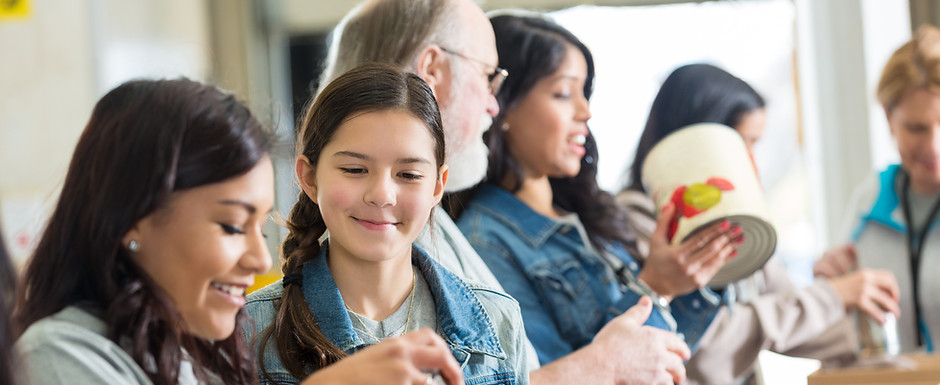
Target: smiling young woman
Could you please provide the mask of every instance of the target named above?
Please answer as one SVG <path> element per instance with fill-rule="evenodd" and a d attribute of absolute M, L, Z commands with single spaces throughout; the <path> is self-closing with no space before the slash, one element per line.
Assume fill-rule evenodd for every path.
<path fill-rule="evenodd" d="M 438 107 L 430 88 L 420 77 L 383 64 L 367 64 L 353 69 L 329 83 L 310 107 L 298 135 L 296 174 L 302 190 L 288 220 L 290 232 L 283 245 L 285 279 L 249 295 L 246 307 L 257 326 L 244 330 L 259 351 L 262 383 L 292 383 L 366 347 L 419 328 L 429 328 L 449 343 L 450 354 L 463 364 L 461 368 L 468 383 L 528 384 L 519 307 L 507 294 L 464 281 L 440 265 L 414 243 L 443 194 L 448 169 L 444 162 L 444 135 Z M 416 371 L 410 383 L 431 383 L 431 377 Z M 456 376 L 446 375 L 448 383 L 457 383 Z"/>
<path fill-rule="evenodd" d="M 197 82 L 184 80 L 132 81 L 113 89 L 98 102 L 75 150 L 59 201 L 23 277 L 25 290 L 20 293 L 16 320 L 24 332 L 17 343 L 31 383 L 192 383 L 216 380 L 231 384 L 255 382 L 253 359 L 234 331 L 243 318 L 244 289 L 253 282 L 253 275 L 268 270 L 272 262 L 260 230 L 273 203 L 273 172 L 268 155 L 271 141 L 259 122 L 233 96 Z"/>

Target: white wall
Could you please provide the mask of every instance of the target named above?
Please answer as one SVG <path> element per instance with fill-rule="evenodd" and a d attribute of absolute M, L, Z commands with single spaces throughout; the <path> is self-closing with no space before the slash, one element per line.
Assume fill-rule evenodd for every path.
<path fill-rule="evenodd" d="M 204 2 L 187 0 L 33 0 L 31 13 L 24 19 L 0 20 L 0 216 L 6 242 L 15 260 L 22 261 L 36 239 L 57 198 L 73 149 L 97 99 L 120 82 L 131 78 L 147 76 L 175 77 L 182 75 L 201 80 L 208 76 L 210 63 L 207 21 Z"/>

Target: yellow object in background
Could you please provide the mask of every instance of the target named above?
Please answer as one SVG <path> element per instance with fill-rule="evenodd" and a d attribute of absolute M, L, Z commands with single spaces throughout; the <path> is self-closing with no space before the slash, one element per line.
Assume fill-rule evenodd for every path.
<path fill-rule="evenodd" d="M 266 273 L 257 275 L 255 277 L 255 282 L 252 286 L 247 289 L 246 294 L 249 294 L 282 278 L 284 276 L 278 268 L 274 268 Z"/>
<path fill-rule="evenodd" d="M 0 21 L 3 21 L 19 19 L 28 19 L 31 15 L 31 0 L 0 0 Z"/>

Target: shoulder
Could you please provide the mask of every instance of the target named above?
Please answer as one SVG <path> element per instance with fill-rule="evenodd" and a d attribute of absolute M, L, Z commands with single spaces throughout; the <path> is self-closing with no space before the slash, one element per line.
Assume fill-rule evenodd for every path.
<path fill-rule="evenodd" d="M 282 281 L 279 280 L 247 295 L 244 310 L 252 322 L 246 323 L 245 337 L 251 342 L 253 336 L 273 323 L 276 312 L 275 304 L 282 297 L 283 291 Z"/>
<path fill-rule="evenodd" d="M 101 320 L 86 312 L 74 307 L 67 307 L 58 313 L 41 320 L 31 325 L 16 343 L 16 349 L 22 358 L 31 383 L 149 383 L 145 373 L 127 352 L 104 335 L 105 326 Z"/>
<path fill-rule="evenodd" d="M 849 203 L 853 204 L 855 210 L 867 210 L 874 204 L 876 199 L 886 191 L 890 191 L 892 195 L 896 195 L 893 182 L 897 169 L 892 167 L 879 173 L 870 173 L 867 177 L 854 187 L 851 194 Z"/>
<path fill-rule="evenodd" d="M 521 320 L 521 310 L 519 304 L 514 298 L 502 291 L 485 285 L 474 283 L 466 282 L 467 287 L 478 299 L 486 312 L 493 320 L 497 325 L 508 321 L 511 326 L 514 320 Z"/>
<path fill-rule="evenodd" d="M 49 348 L 54 345 L 78 343 L 80 345 L 86 345 L 90 347 L 102 347 L 108 349 L 117 346 L 114 342 L 105 337 L 105 325 L 100 319 L 84 311 L 74 307 L 68 307 L 57 313 L 42 319 L 31 325 L 17 341 L 17 346 L 20 351 L 27 352 Z"/>

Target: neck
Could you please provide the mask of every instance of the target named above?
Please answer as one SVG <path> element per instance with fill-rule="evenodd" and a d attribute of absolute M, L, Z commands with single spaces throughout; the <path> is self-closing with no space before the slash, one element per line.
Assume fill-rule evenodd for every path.
<path fill-rule="evenodd" d="M 559 217 L 559 213 L 555 209 L 553 203 L 553 194 L 550 182 L 548 176 L 542 176 L 533 178 L 525 177 L 522 182 L 519 190 L 514 193 L 515 196 L 532 209 L 540 214 L 550 218 L 554 218 Z M 501 184 L 505 188 L 512 184 L 510 180 L 506 180 Z"/>
<path fill-rule="evenodd" d="M 919 196 L 931 196 L 935 195 L 940 194 L 940 185 L 933 183 L 920 182 L 915 180 L 912 177 L 910 184 L 911 191 L 915 194 Z"/>
<path fill-rule="evenodd" d="M 377 321 L 384 320 L 403 304 L 410 294 L 414 286 L 414 271 L 411 264 L 411 251 L 410 246 L 401 256 L 381 261 L 370 261 L 345 255 L 344 251 L 332 247 L 327 264 L 345 303 L 352 311 Z"/>

